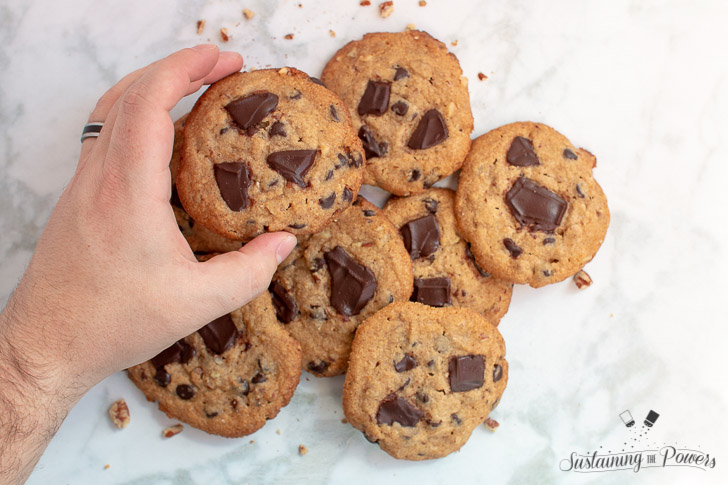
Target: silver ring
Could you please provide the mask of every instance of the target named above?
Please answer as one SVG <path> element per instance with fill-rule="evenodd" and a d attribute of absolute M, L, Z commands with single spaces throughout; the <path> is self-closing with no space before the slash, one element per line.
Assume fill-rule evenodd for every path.
<path fill-rule="evenodd" d="M 102 128 L 103 128 L 104 124 L 103 122 L 93 122 L 85 125 L 83 129 L 80 141 L 82 142 L 88 138 L 95 138 L 99 136 Z"/>

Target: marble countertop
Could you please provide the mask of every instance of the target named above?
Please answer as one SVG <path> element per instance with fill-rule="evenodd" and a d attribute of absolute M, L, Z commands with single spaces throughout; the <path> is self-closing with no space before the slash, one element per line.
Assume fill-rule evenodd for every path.
<path fill-rule="evenodd" d="M 76 406 L 46 451 L 28 483 L 108 484 L 339 483 L 620 483 L 728 483 L 726 360 L 728 310 L 726 304 L 728 173 L 728 61 L 718 45 L 726 45 L 727 3 L 647 0 L 494 2 L 429 0 L 424 8 L 415 0 L 394 0 L 395 12 L 386 20 L 379 17 L 376 4 L 362 8 L 357 1 L 173 0 L 116 2 L 27 0 L 5 0 L 0 3 L 0 305 L 4 303 L 20 277 L 53 206 L 76 166 L 80 129 L 99 96 L 126 73 L 182 47 L 209 41 L 244 54 L 246 68 L 291 65 L 318 76 L 327 59 L 343 44 L 371 31 L 402 31 L 410 22 L 447 43 L 468 76 L 477 136 L 506 122 L 530 120 L 548 123 L 599 157 L 595 175 L 608 197 L 613 220 L 602 249 L 587 269 L 595 284 L 580 292 L 570 280 L 538 290 L 519 286 L 514 291 L 511 308 L 501 324 L 511 368 L 508 387 L 493 417 L 502 424 L 495 434 L 480 425 L 462 450 L 440 460 L 416 463 L 395 461 L 341 419 L 341 378 L 321 380 L 305 374 L 291 404 L 255 435 L 233 441 L 190 429 L 166 441 L 160 431 L 171 422 L 120 373 L 100 383 Z M 674 466 L 594 473 L 566 470 L 572 452 L 609 454 L 666 447 L 701 451 L 716 459 L 715 469 Z M 110 403 L 123 396 L 128 402 L 133 420 L 127 430 L 115 430 L 105 413 Z M 647 434 L 641 422 L 651 409 L 661 415 Z M 627 429 L 618 415 L 628 409 L 638 423 Z M 186 112 L 195 101 L 190 97 L 174 109 L 173 116 Z M 196 35 L 197 19 L 207 20 L 203 35 Z M 250 21 L 241 15 L 244 6 L 257 13 Z M 219 28 L 229 29 L 230 42 L 222 43 Z M 308 455 L 298 456 L 299 443 L 308 447 Z"/>

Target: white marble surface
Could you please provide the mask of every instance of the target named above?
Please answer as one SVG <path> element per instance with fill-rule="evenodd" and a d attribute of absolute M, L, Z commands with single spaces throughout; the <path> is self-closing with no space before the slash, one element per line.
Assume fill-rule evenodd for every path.
<path fill-rule="evenodd" d="M 171 421 L 146 401 L 123 374 L 114 375 L 93 389 L 72 411 L 28 482 L 81 484 L 364 483 L 726 483 L 728 479 L 726 352 L 728 313 L 726 306 L 728 174 L 728 62 L 724 52 L 728 3 L 721 1 L 478 1 L 430 0 L 424 9 L 414 0 L 395 0 L 395 14 L 381 20 L 374 5 L 360 8 L 358 0 L 329 2 L 299 1 L 100 1 L 1 0 L 0 9 L 0 303 L 4 302 L 22 273 L 52 207 L 73 172 L 79 151 L 78 134 L 97 98 L 122 75 L 179 48 L 204 41 L 220 42 L 219 27 L 228 27 L 233 38 L 223 47 L 242 52 L 248 67 L 294 65 L 316 76 L 335 49 L 369 31 L 399 31 L 412 22 L 452 46 L 470 80 L 476 135 L 507 122 L 527 119 L 546 122 L 598 156 L 596 174 L 608 197 L 613 220 L 601 252 L 587 268 L 595 285 L 579 293 L 570 281 L 537 290 L 519 286 L 500 328 L 506 340 L 511 369 L 508 389 L 493 416 L 502 424 L 494 435 L 481 426 L 461 451 L 441 460 L 414 464 L 393 460 L 340 419 L 341 378 L 326 380 L 304 377 L 290 405 L 260 431 L 246 439 L 226 440 L 188 428 L 172 440 L 162 440 L 159 431 Z M 628 408 L 640 422 L 651 408 L 662 414 L 645 445 L 668 444 L 705 451 L 716 457 L 715 469 L 673 468 L 581 474 L 561 471 L 558 464 L 573 451 L 620 450 L 632 435 L 617 415 Z M 132 424 L 124 431 L 114 430 L 105 413 L 109 403 L 124 396 L 132 412 Z M 177 116 L 190 108 L 195 99 L 186 99 L 173 112 Z M 196 35 L 196 20 L 208 21 L 203 36 Z M 251 8 L 258 15 L 246 22 L 241 7 Z M 305 457 L 296 452 L 301 442 L 310 449 Z M 478 71 L 489 77 L 479 82 Z"/>

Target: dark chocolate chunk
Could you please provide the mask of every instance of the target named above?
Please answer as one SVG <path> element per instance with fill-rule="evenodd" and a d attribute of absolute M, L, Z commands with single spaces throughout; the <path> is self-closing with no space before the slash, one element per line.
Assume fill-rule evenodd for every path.
<path fill-rule="evenodd" d="M 437 211 L 438 209 L 438 203 L 436 200 L 429 198 L 423 200 L 426 210 L 434 215 Z"/>
<path fill-rule="evenodd" d="M 276 136 L 280 136 L 285 137 L 287 136 L 284 123 L 283 123 L 279 121 L 275 121 L 271 126 L 271 128 L 269 134 L 270 137 Z"/>
<path fill-rule="evenodd" d="M 326 87 L 324 83 L 318 78 L 316 77 L 310 76 L 309 78 L 311 82 L 312 82 L 321 86 Z"/>
<path fill-rule="evenodd" d="M 181 339 L 173 344 L 150 360 L 152 364 L 156 369 L 155 379 L 160 385 L 164 387 L 170 382 L 171 376 L 165 371 L 164 366 L 171 363 L 187 363 L 190 359 L 196 355 L 195 349 L 187 343 L 185 339 Z"/>
<path fill-rule="evenodd" d="M 314 259 L 314 265 L 312 269 L 313 273 L 319 270 L 323 267 L 325 263 L 324 259 L 318 257 Z"/>
<path fill-rule="evenodd" d="M 302 95 L 302 94 L 300 91 L 296 90 L 296 91 L 293 95 L 289 96 L 289 99 L 293 100 L 297 100 L 301 99 Z"/>
<path fill-rule="evenodd" d="M 319 202 L 320 206 L 324 209 L 328 209 L 332 207 L 335 201 L 336 197 L 336 192 L 332 193 L 328 196 L 324 198 L 319 198 Z"/>
<path fill-rule="evenodd" d="M 181 384 L 176 387 L 176 393 L 180 398 L 184 400 L 188 400 L 193 398 L 195 394 L 193 387 L 185 384 Z"/>
<path fill-rule="evenodd" d="M 348 165 L 349 161 L 345 155 L 341 153 L 338 153 L 337 156 L 339 163 L 335 165 L 335 169 L 339 169 Z"/>
<path fill-rule="evenodd" d="M 573 151 L 568 148 L 565 148 L 563 152 L 563 157 L 570 160 L 574 160 L 578 159 L 578 157 Z"/>
<path fill-rule="evenodd" d="M 288 227 L 294 229 L 302 229 L 306 227 L 306 224 L 302 223 L 296 223 L 292 224 L 289 224 Z"/>
<path fill-rule="evenodd" d="M 286 324 L 291 322 L 298 315 L 298 308 L 293 298 L 283 286 L 276 281 L 272 281 L 269 286 L 269 290 L 271 294 L 273 306 L 274 306 L 278 320 Z"/>
<path fill-rule="evenodd" d="M 409 179 L 409 181 L 413 182 L 419 180 L 421 177 L 421 171 L 416 169 L 413 169 L 410 174 Z"/>
<path fill-rule="evenodd" d="M 330 170 L 325 177 L 326 182 L 332 178 L 333 178 L 334 173 L 333 170 Z"/>
<path fill-rule="evenodd" d="M 418 278 L 414 280 L 414 290 L 411 296 L 410 300 L 434 307 L 442 307 L 451 304 L 451 287 L 449 278 L 443 277 L 436 277 L 423 279 Z"/>
<path fill-rule="evenodd" d="M 214 320 L 197 331 L 202 337 L 207 347 L 216 354 L 222 354 L 232 346 L 239 333 L 229 313 Z"/>
<path fill-rule="evenodd" d="M 411 369 L 415 368 L 418 364 L 416 360 L 413 356 L 409 354 L 405 354 L 403 358 L 399 362 L 395 362 L 394 365 L 396 372 L 400 373 L 411 370 Z"/>
<path fill-rule="evenodd" d="M 576 189 L 579 198 L 584 198 L 585 196 L 581 189 L 579 184 L 576 184 Z"/>
<path fill-rule="evenodd" d="M 405 427 L 414 427 L 424 416 L 424 412 L 411 404 L 408 400 L 394 395 L 390 395 L 382 401 L 377 412 L 376 418 L 378 424 L 391 425 L 396 422 Z"/>
<path fill-rule="evenodd" d="M 254 384 L 258 384 L 263 383 L 267 381 L 267 377 L 261 373 L 259 371 L 250 381 Z"/>
<path fill-rule="evenodd" d="M 217 416 L 218 416 L 219 413 L 217 412 L 205 412 L 206 417 L 209 418 L 213 418 Z"/>
<path fill-rule="evenodd" d="M 390 82 L 374 81 L 370 80 L 367 85 L 366 89 L 359 103 L 357 110 L 360 116 L 371 114 L 378 116 L 384 115 L 388 107 L 390 95 Z"/>
<path fill-rule="evenodd" d="M 356 262 L 342 247 L 338 246 L 324 255 L 331 277 L 331 287 L 330 304 L 341 314 L 347 316 L 357 315 L 373 297 L 377 287 L 376 277 L 371 270 Z"/>
<path fill-rule="evenodd" d="M 451 419 L 455 424 L 460 425 L 462 424 L 462 420 L 458 415 L 457 413 L 452 413 L 451 415 Z"/>
<path fill-rule="evenodd" d="M 432 254 L 438 249 L 440 242 L 440 228 L 435 216 L 431 214 L 426 216 L 410 221 L 400 229 L 406 247 L 412 259 L 416 259 L 420 257 L 426 257 Z"/>
<path fill-rule="evenodd" d="M 449 375 L 449 381 L 452 392 L 463 392 L 482 387 L 484 383 L 484 369 L 485 361 L 483 355 L 468 355 L 457 357 L 454 356 L 450 358 L 448 367 Z"/>
<path fill-rule="evenodd" d="M 350 161 L 350 166 L 357 168 L 361 167 L 363 164 L 363 158 L 360 152 L 355 152 L 351 153 L 352 152 L 348 153 L 348 157 Z"/>
<path fill-rule="evenodd" d="M 522 248 L 517 245 L 512 239 L 508 238 L 503 240 L 503 244 L 510 253 L 510 254 L 513 259 L 517 259 L 523 252 Z"/>
<path fill-rule="evenodd" d="M 466 249 L 466 253 L 481 276 L 486 277 L 490 277 L 491 275 L 480 267 L 476 261 L 471 249 L 471 244 L 467 242 Z"/>
<path fill-rule="evenodd" d="M 330 105 L 330 113 L 332 117 L 335 122 L 339 122 L 340 121 L 337 110 L 336 109 L 334 105 Z"/>
<path fill-rule="evenodd" d="M 376 157 L 382 157 L 387 153 L 388 145 L 386 142 L 379 142 L 375 137 L 373 133 L 366 125 L 362 125 L 358 133 L 358 137 L 361 139 L 363 147 L 365 151 L 365 157 L 368 159 Z"/>
<path fill-rule="evenodd" d="M 517 136 L 513 140 L 506 157 L 508 163 L 513 166 L 524 167 L 539 165 L 540 163 L 533 146 L 532 142 L 527 138 L 521 136 Z"/>
<path fill-rule="evenodd" d="M 308 363 L 307 368 L 314 373 L 321 374 L 325 372 L 329 365 L 330 364 L 324 361 L 320 361 L 319 363 L 311 362 Z"/>
<path fill-rule="evenodd" d="M 351 202 L 353 198 L 353 194 L 351 190 L 347 187 L 345 187 L 342 192 L 342 199 L 346 202 Z"/>
<path fill-rule="evenodd" d="M 408 103 L 405 102 L 401 100 L 399 101 L 398 101 L 392 105 L 391 110 L 397 115 L 402 116 L 406 115 L 409 107 Z"/>
<path fill-rule="evenodd" d="M 367 217 L 371 217 L 375 215 L 375 211 L 367 209 L 362 211 L 364 216 Z"/>
<path fill-rule="evenodd" d="M 246 396 L 249 394 L 250 390 L 250 385 L 248 381 L 246 380 L 241 380 L 240 393 L 242 396 Z"/>
<path fill-rule="evenodd" d="M 271 153 L 267 158 L 267 162 L 270 167 L 281 175 L 287 180 L 296 184 L 301 187 L 306 187 L 307 183 L 303 178 L 312 166 L 318 153 L 318 150 L 289 150 Z"/>
<path fill-rule="evenodd" d="M 443 142 L 449 135 L 447 125 L 440 112 L 435 109 L 430 109 L 421 118 L 417 127 L 411 137 L 408 143 L 408 147 L 412 149 L 426 149 L 437 145 Z"/>
<path fill-rule="evenodd" d="M 547 245 L 555 243 L 555 238 L 551 237 L 547 237 L 546 239 L 545 237 L 542 243 L 543 245 Z"/>
<path fill-rule="evenodd" d="M 225 202 L 230 209 L 236 212 L 249 207 L 250 203 L 248 195 L 248 188 L 251 182 L 250 175 L 250 170 L 246 164 L 239 162 L 228 162 L 214 165 L 214 175 L 222 197 Z"/>
<path fill-rule="evenodd" d="M 163 368 L 157 368 L 154 378 L 158 385 L 165 387 L 171 382 L 171 375 Z"/>
<path fill-rule="evenodd" d="M 512 215 L 521 225 L 526 226 L 531 230 L 551 232 L 559 226 L 567 209 L 568 204 L 563 198 L 531 180 L 520 176 L 506 194 L 505 199 Z"/>
<path fill-rule="evenodd" d="M 497 382 L 502 378 L 503 372 L 502 366 L 498 364 L 494 364 L 493 375 L 493 382 Z"/>
<path fill-rule="evenodd" d="M 409 77 L 409 73 L 405 68 L 401 67 L 396 67 L 394 78 L 394 81 L 397 81 L 403 78 Z"/>
<path fill-rule="evenodd" d="M 271 112 L 277 107 L 278 101 L 278 96 L 269 92 L 259 92 L 244 97 L 231 102 L 225 107 L 235 123 L 241 130 L 246 131 L 260 122 Z"/>

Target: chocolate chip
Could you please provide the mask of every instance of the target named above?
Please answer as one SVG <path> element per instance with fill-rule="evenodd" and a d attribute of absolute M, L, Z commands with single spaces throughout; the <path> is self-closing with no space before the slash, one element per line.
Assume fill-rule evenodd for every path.
<path fill-rule="evenodd" d="M 410 300 L 434 307 L 441 307 L 451 304 L 451 288 L 449 278 L 443 277 L 433 277 L 435 278 L 415 279 L 414 284 L 414 290 L 411 296 Z"/>
<path fill-rule="evenodd" d="M 184 400 L 188 400 L 193 398 L 195 394 L 193 387 L 185 384 L 181 384 L 176 387 L 176 393 L 180 398 Z"/>
<path fill-rule="evenodd" d="M 415 169 L 413 170 L 412 170 L 409 177 L 409 181 L 412 182 L 419 180 L 421 177 L 421 171 L 416 169 Z"/>
<path fill-rule="evenodd" d="M 171 382 L 171 375 L 163 368 L 157 368 L 154 378 L 158 385 L 165 387 Z"/>
<path fill-rule="evenodd" d="M 324 198 L 319 198 L 319 205 L 324 209 L 330 209 L 333 205 L 335 201 L 336 197 L 336 192 L 332 193 L 328 196 Z"/>
<path fill-rule="evenodd" d="M 302 229 L 306 227 L 306 224 L 302 223 L 296 223 L 292 224 L 289 224 L 288 227 L 294 229 Z"/>
<path fill-rule="evenodd" d="M 315 258 L 314 261 L 314 265 L 312 269 L 313 272 L 317 272 L 319 270 L 324 266 L 325 262 L 322 258 Z"/>
<path fill-rule="evenodd" d="M 351 190 L 347 187 L 346 186 L 342 192 L 342 199 L 346 202 L 351 202 L 353 198 L 353 194 Z"/>
<path fill-rule="evenodd" d="M 476 261 L 471 249 L 471 244 L 467 242 L 466 249 L 466 253 L 481 276 L 486 277 L 490 277 L 491 275 L 480 267 Z"/>
<path fill-rule="evenodd" d="M 542 243 L 543 245 L 547 245 L 555 243 L 555 238 L 551 237 L 547 237 L 546 239 L 545 237 Z"/>
<path fill-rule="evenodd" d="M 485 363 L 483 355 L 467 355 L 458 357 L 454 356 L 450 358 L 448 367 L 449 377 L 449 381 L 452 392 L 463 392 L 482 387 L 484 383 L 484 367 Z"/>
<path fill-rule="evenodd" d="M 178 193 L 175 185 L 173 185 L 171 191 L 170 204 L 175 207 L 177 207 L 184 210 L 178 195 Z"/>
<path fill-rule="evenodd" d="M 376 419 L 378 424 L 391 425 L 396 422 L 405 427 L 414 427 L 424 416 L 424 412 L 411 404 L 408 400 L 394 395 L 390 395 L 381 402 L 377 412 Z"/>
<path fill-rule="evenodd" d="M 502 378 L 503 372 L 502 366 L 498 364 L 494 364 L 493 375 L 493 382 L 497 382 Z"/>
<path fill-rule="evenodd" d="M 271 128 L 269 132 L 269 137 L 278 136 L 286 137 L 287 135 L 284 123 L 283 123 L 279 121 L 275 121 L 271 126 Z"/>
<path fill-rule="evenodd" d="M 523 251 L 511 238 L 507 238 L 503 240 L 503 244 L 510 253 L 510 254 L 513 259 L 517 259 L 521 255 Z"/>
<path fill-rule="evenodd" d="M 429 198 L 423 200 L 426 210 L 431 213 L 434 214 L 437 212 L 438 208 L 438 203 L 436 200 Z"/>
<path fill-rule="evenodd" d="M 348 165 L 349 161 L 345 155 L 341 153 L 338 153 L 337 156 L 339 163 L 336 164 L 334 168 L 339 169 Z"/>
<path fill-rule="evenodd" d="M 560 225 L 568 206 L 567 202 L 558 195 L 531 180 L 521 176 L 506 194 L 505 200 L 514 218 L 523 226 L 528 226 L 530 230 L 552 232 Z"/>
<path fill-rule="evenodd" d="M 342 247 L 338 246 L 324 255 L 331 277 L 331 287 L 330 304 L 341 314 L 347 316 L 357 315 L 373 297 L 377 287 L 376 277 L 371 270 L 356 262 Z"/>
<path fill-rule="evenodd" d="M 258 384 L 263 383 L 267 381 L 267 377 L 261 373 L 259 371 L 250 381 L 254 384 Z"/>
<path fill-rule="evenodd" d="M 303 178 L 312 166 L 318 153 L 318 150 L 289 150 L 271 153 L 267 158 L 267 162 L 270 167 L 281 175 L 287 180 L 296 184 L 301 187 L 306 187 L 307 183 Z"/>
<path fill-rule="evenodd" d="M 202 337 L 207 347 L 216 354 L 222 354 L 232 346 L 239 333 L 229 313 L 214 320 L 197 331 Z"/>
<path fill-rule="evenodd" d="M 156 369 L 155 379 L 160 386 L 165 387 L 169 384 L 171 377 L 164 368 L 165 365 L 172 363 L 187 363 L 190 359 L 196 355 L 195 349 L 191 346 L 182 338 L 150 360 L 152 364 Z"/>
<path fill-rule="evenodd" d="M 248 188 L 251 182 L 250 177 L 250 170 L 246 164 L 239 162 L 228 162 L 214 165 L 214 174 L 221 196 L 227 205 L 231 210 L 236 212 L 249 207 L 250 203 L 248 195 Z"/>
<path fill-rule="evenodd" d="M 362 211 L 364 216 L 367 217 L 371 217 L 375 215 L 375 211 L 367 209 Z"/>
<path fill-rule="evenodd" d="M 354 153 L 349 152 L 348 157 L 350 161 L 349 165 L 354 167 L 357 168 L 361 167 L 363 164 L 363 158 L 360 152 L 352 152 Z"/>
<path fill-rule="evenodd" d="M 318 78 L 311 76 L 310 75 L 309 80 L 312 82 L 321 86 L 326 87 L 324 83 Z"/>
<path fill-rule="evenodd" d="M 413 356 L 409 354 L 405 354 L 403 358 L 399 362 L 395 362 L 394 365 L 396 372 L 401 373 L 410 370 L 414 368 L 418 365 L 416 360 Z"/>
<path fill-rule="evenodd" d="M 426 257 L 433 253 L 438 249 L 440 242 L 440 227 L 434 215 L 431 214 L 426 216 L 410 221 L 400 229 L 406 247 L 412 259 L 416 259 L 420 257 Z"/>
<path fill-rule="evenodd" d="M 312 361 L 308 363 L 307 368 L 312 372 L 317 374 L 321 374 L 325 372 L 327 369 L 329 365 L 330 364 L 324 361 L 320 361 L 319 363 L 316 363 Z"/>
<path fill-rule="evenodd" d="M 567 148 L 563 150 L 563 157 L 570 160 L 574 160 L 578 159 L 578 157 L 573 151 L 568 148 Z"/>
<path fill-rule="evenodd" d="M 409 107 L 409 105 L 405 102 L 401 100 L 399 101 L 398 101 L 392 105 L 391 110 L 397 115 L 402 116 L 406 115 Z"/>
<path fill-rule="evenodd" d="M 330 105 L 330 113 L 332 117 L 335 122 L 339 122 L 340 120 L 336 109 L 334 105 L 332 105 L 334 104 Z"/>
<path fill-rule="evenodd" d="M 416 394 L 416 399 L 421 402 L 424 403 L 428 403 L 430 399 L 429 400 L 429 396 L 426 393 L 418 391 Z"/>
<path fill-rule="evenodd" d="M 409 73 L 405 68 L 401 67 L 397 67 L 394 69 L 396 69 L 394 77 L 394 81 L 397 81 L 403 78 L 409 77 Z"/>
<path fill-rule="evenodd" d="M 384 115 L 388 107 L 390 95 L 390 83 L 386 82 L 369 80 L 366 89 L 359 103 L 357 110 L 360 116 L 371 114 L 378 116 Z"/>
<path fill-rule="evenodd" d="M 442 426 L 442 421 L 438 421 L 436 422 L 429 420 L 425 421 L 432 427 L 439 427 L 441 424 Z"/>
<path fill-rule="evenodd" d="M 235 123 L 241 130 L 246 131 L 260 122 L 271 112 L 277 107 L 278 101 L 278 96 L 269 92 L 259 92 L 244 97 L 231 102 L 225 107 Z"/>
<path fill-rule="evenodd" d="M 333 177 L 334 173 L 333 170 L 330 170 L 325 177 L 326 182 L 327 181 L 329 180 Z"/>
<path fill-rule="evenodd" d="M 241 380 L 240 394 L 243 396 L 247 396 L 249 394 L 250 390 L 250 385 L 248 381 L 246 380 Z"/>
<path fill-rule="evenodd" d="M 219 413 L 217 412 L 210 412 L 212 413 L 205 412 L 206 417 L 209 418 L 213 418 L 217 416 L 218 416 Z"/>
<path fill-rule="evenodd" d="M 229 132 L 229 127 L 224 127 L 219 131 L 219 135 L 224 135 L 228 130 Z"/>
<path fill-rule="evenodd" d="M 508 163 L 513 166 L 524 167 L 539 165 L 540 163 L 533 146 L 532 142 L 527 138 L 521 136 L 517 136 L 513 140 L 506 157 Z"/>
<path fill-rule="evenodd" d="M 411 137 L 408 143 L 408 147 L 412 149 L 426 149 L 438 145 L 447 139 L 449 135 L 446 123 L 440 112 L 435 109 L 431 109 L 424 114 L 420 120 L 418 125 Z"/>
<path fill-rule="evenodd" d="M 358 137 L 361 139 L 363 147 L 365 151 L 365 155 L 367 159 L 384 156 L 387 152 L 388 146 L 387 142 L 379 142 L 375 137 L 373 133 L 366 125 L 362 125 L 358 133 Z"/>
<path fill-rule="evenodd" d="M 584 198 L 585 196 L 581 189 L 579 184 L 576 184 L 576 189 L 579 198 Z"/>
<path fill-rule="evenodd" d="M 461 419 L 456 412 L 451 414 L 451 419 L 455 424 L 460 425 L 462 424 L 462 420 Z"/>
<path fill-rule="evenodd" d="M 272 303 L 275 309 L 278 320 L 286 324 L 294 320 L 298 313 L 298 308 L 293 298 L 283 286 L 276 281 L 272 281 L 269 287 L 272 299 Z"/>
<path fill-rule="evenodd" d="M 302 95 L 302 94 L 300 91 L 296 90 L 296 91 L 293 95 L 289 96 L 289 99 L 293 100 L 297 100 L 301 99 Z"/>

